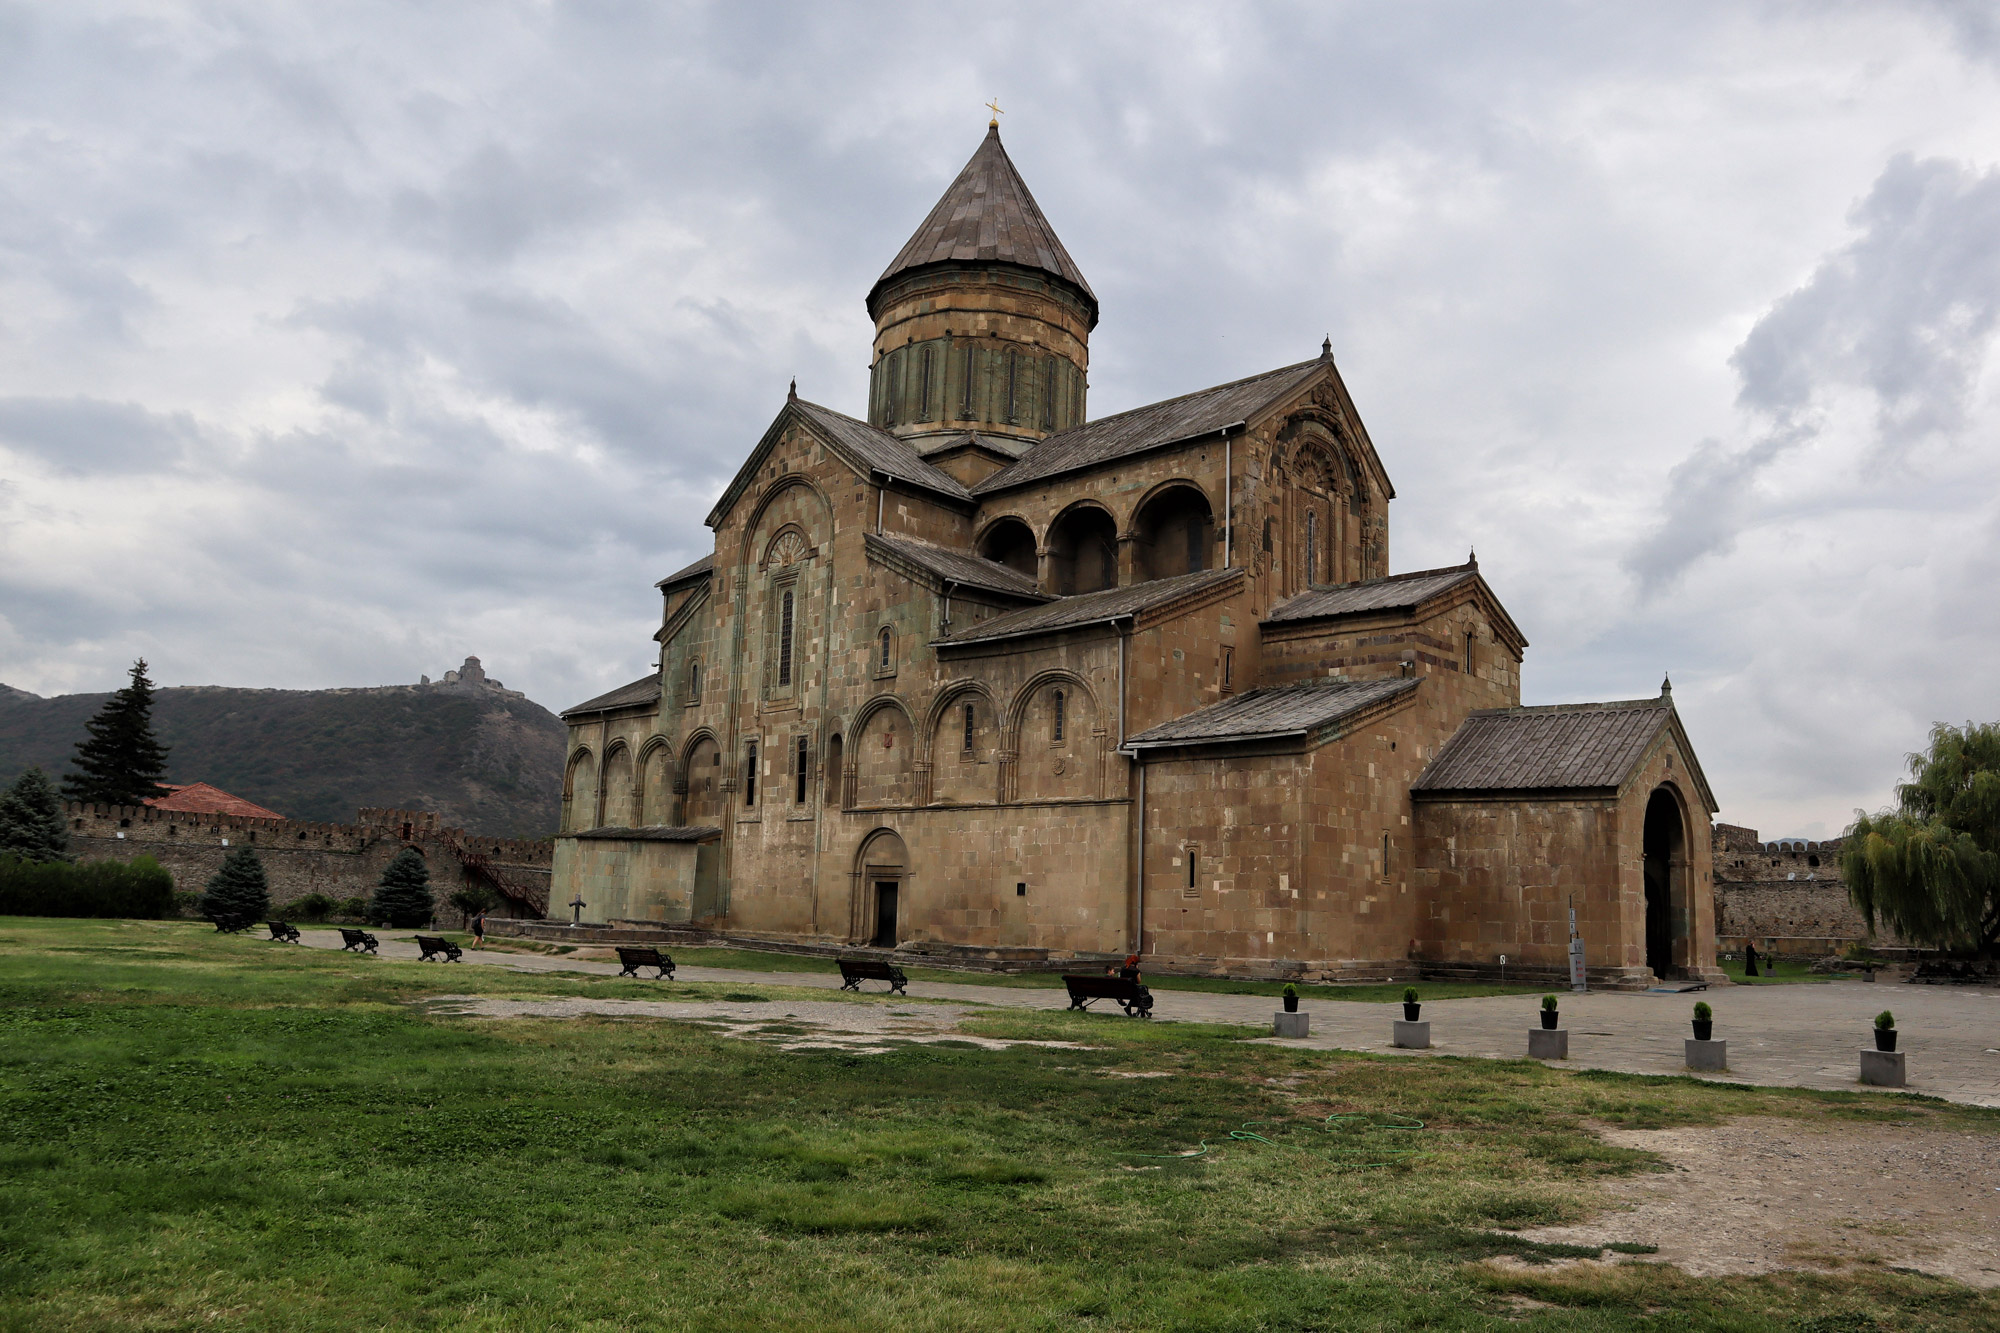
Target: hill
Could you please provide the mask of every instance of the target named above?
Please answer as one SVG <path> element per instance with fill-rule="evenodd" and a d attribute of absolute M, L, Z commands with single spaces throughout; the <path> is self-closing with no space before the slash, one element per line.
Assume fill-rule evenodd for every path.
<path fill-rule="evenodd" d="M 155 731 L 170 751 L 167 782 L 207 782 L 293 818 L 348 823 L 363 806 L 428 809 L 471 831 L 499 836 L 540 837 L 556 831 L 567 732 L 558 717 L 519 694 L 482 679 L 475 659 L 437 684 L 309 691 L 212 687 L 164 688 L 156 694 Z M 85 722 L 110 695 L 82 694 L 43 698 L 0 684 L 0 784 L 37 764 L 56 776 L 66 771 Z"/>

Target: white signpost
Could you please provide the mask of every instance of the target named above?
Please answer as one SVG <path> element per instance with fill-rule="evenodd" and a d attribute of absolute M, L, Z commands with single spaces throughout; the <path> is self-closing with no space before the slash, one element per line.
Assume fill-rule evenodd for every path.
<path fill-rule="evenodd" d="M 1572 897 L 1569 909 L 1569 956 L 1570 978 L 1573 993 L 1587 993 L 1584 945 L 1577 928 L 1575 908 Z"/>

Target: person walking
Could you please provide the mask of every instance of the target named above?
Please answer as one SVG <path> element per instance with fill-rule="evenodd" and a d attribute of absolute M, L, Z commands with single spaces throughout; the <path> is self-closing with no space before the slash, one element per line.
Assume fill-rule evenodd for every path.
<path fill-rule="evenodd" d="M 475 917 L 472 923 L 472 932 L 474 939 L 473 947 L 478 950 L 483 948 L 485 933 L 485 913 L 483 909 Z"/>
<path fill-rule="evenodd" d="M 1746 977 L 1756 977 L 1760 976 L 1759 967 L 1759 956 L 1753 941 L 1747 941 L 1745 949 Z"/>

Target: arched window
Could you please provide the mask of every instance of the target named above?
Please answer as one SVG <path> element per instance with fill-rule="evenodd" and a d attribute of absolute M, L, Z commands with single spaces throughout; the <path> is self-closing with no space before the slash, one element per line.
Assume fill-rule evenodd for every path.
<path fill-rule="evenodd" d="M 687 684 L 689 703 L 698 702 L 701 695 L 701 666 L 698 660 L 691 660 L 688 665 L 688 673 Z"/>
<path fill-rule="evenodd" d="M 1316 510 L 1308 510 L 1306 517 L 1306 530 L 1304 559 L 1305 581 L 1309 587 L 1317 581 L 1318 527 Z"/>
<path fill-rule="evenodd" d="M 1273 552 L 1273 520 L 1268 517 L 1264 520 L 1262 532 L 1262 550 L 1267 553 Z"/>
<path fill-rule="evenodd" d="M 1052 703 L 1052 742 L 1062 742 L 1065 737 L 1065 711 L 1066 699 L 1064 690 L 1059 689 L 1053 692 Z"/>
<path fill-rule="evenodd" d="M 963 707 L 963 733 L 962 748 L 965 753 L 970 754 L 974 750 L 975 730 L 975 708 L 973 703 L 967 702 Z"/>
<path fill-rule="evenodd" d="M 1468 628 L 1464 637 L 1463 669 L 1468 675 L 1477 672 L 1477 640 L 1476 631 Z"/>
<path fill-rule="evenodd" d="M 793 648 L 795 605 L 795 595 L 793 590 L 787 589 L 782 593 L 781 604 L 778 653 L 778 685 L 785 686 L 791 685 L 793 670 Z"/>
<path fill-rule="evenodd" d="M 889 670 L 892 664 L 892 656 L 893 634 L 891 629 L 885 625 L 880 631 L 878 637 L 878 670 L 885 671 Z"/>
<path fill-rule="evenodd" d="M 841 735 L 835 734 L 828 741 L 825 776 L 825 804 L 838 805 L 842 801 L 841 789 L 844 782 L 843 767 L 843 744 Z"/>
<path fill-rule="evenodd" d="M 758 743 L 754 740 L 747 743 L 744 764 L 744 795 L 743 804 L 747 807 L 754 807 L 756 803 L 756 795 L 758 756 Z"/>
<path fill-rule="evenodd" d="M 922 349 L 921 362 L 921 408 L 918 421 L 928 421 L 932 419 L 932 397 L 933 349 L 928 344 Z"/>
<path fill-rule="evenodd" d="M 803 735 L 796 738 L 795 755 L 795 779 L 794 802 L 798 804 L 806 802 L 809 765 L 809 739 Z"/>

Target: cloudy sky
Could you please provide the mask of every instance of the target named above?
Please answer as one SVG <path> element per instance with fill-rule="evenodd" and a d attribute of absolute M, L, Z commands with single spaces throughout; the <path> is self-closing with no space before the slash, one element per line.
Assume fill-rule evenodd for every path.
<path fill-rule="evenodd" d="M 2000 375 L 2000 28 L 1986 3 L 1655 4 L 923 5 L 584 3 L 0 4 L 0 681 L 43 694 L 106 689 L 142 653 L 161 683 L 312 687 L 412 681 L 476 652 L 505 682 L 558 709 L 647 670 L 660 576 L 707 550 L 701 516 L 798 376 L 802 395 L 860 415 L 870 339 L 863 294 L 976 145 L 997 94 L 1010 153 L 1102 299 L 1090 407 L 1098 415 L 1309 357 L 1326 334 L 1400 493 L 1391 515 L 1395 569 L 1479 560 L 1529 638 L 1527 701 L 1648 696 L 1666 671 L 1727 818 L 1777 834 L 1831 835 L 1857 806 L 1879 806 L 1931 722 L 2000 718 Z"/>

